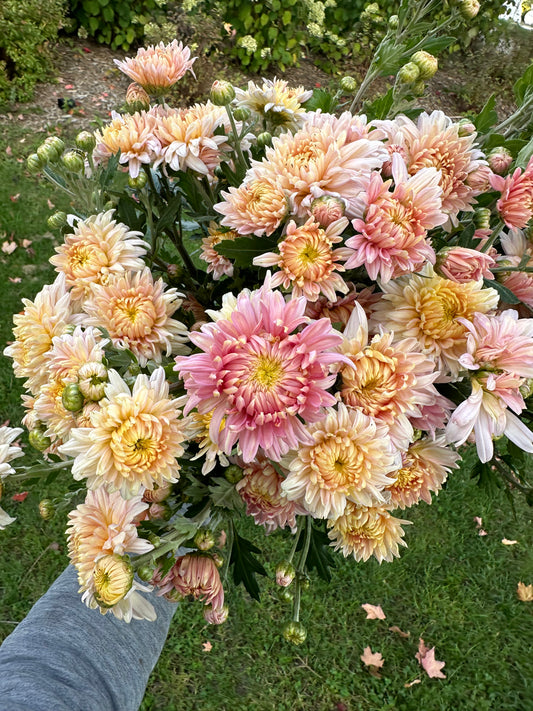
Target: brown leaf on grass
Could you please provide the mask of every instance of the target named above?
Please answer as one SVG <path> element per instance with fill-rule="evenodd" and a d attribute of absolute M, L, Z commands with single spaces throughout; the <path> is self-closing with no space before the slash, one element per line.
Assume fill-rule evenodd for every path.
<path fill-rule="evenodd" d="M 363 654 L 360 658 L 366 666 L 373 667 L 377 669 L 381 668 L 384 663 L 383 657 L 379 652 L 373 653 L 369 645 L 364 650 Z"/>
<path fill-rule="evenodd" d="M 419 637 L 419 645 L 417 654 L 415 656 L 424 670 L 425 670 L 429 677 L 445 679 L 446 677 L 441 670 L 445 665 L 445 662 L 437 661 L 435 658 L 435 647 L 429 649 L 426 647 L 423 639 Z"/>
<path fill-rule="evenodd" d="M 366 603 L 361 605 L 361 606 L 367 614 L 366 619 L 386 619 L 386 616 L 380 605 L 374 605 Z"/>
<path fill-rule="evenodd" d="M 55 205 L 48 197 L 47 202 L 48 206 L 50 210 L 54 209 Z"/>
<path fill-rule="evenodd" d="M 32 240 L 27 239 L 23 239 L 22 243 L 22 247 L 26 249 L 32 244 Z"/>
<path fill-rule="evenodd" d="M 518 598 L 522 601 L 527 602 L 533 601 L 533 584 L 527 585 L 521 582 L 518 582 L 517 591 Z"/>
<path fill-rule="evenodd" d="M 410 636 L 410 632 L 406 632 L 402 631 L 399 627 L 395 626 L 391 626 L 393 627 L 389 627 L 389 631 L 393 632 L 399 635 L 400 637 L 405 638 L 409 638 Z"/>
<path fill-rule="evenodd" d="M 482 527 L 482 518 L 480 517 L 474 516 L 474 521 L 478 530 L 478 535 L 483 537 L 487 535 L 487 533 Z"/>
<path fill-rule="evenodd" d="M 504 538 L 503 538 L 501 542 L 505 545 L 510 546 L 517 544 L 519 542 L 516 540 L 511 540 Z"/>
<path fill-rule="evenodd" d="M 8 145 L 5 150 L 5 151 L 8 156 L 12 156 L 12 150 L 11 146 Z"/>
<path fill-rule="evenodd" d="M 12 195 L 11 194 L 10 199 L 12 202 L 16 202 L 18 201 L 20 197 L 20 193 L 16 193 L 18 194 Z"/>
<path fill-rule="evenodd" d="M 8 277 L 8 280 L 12 283 L 19 283 L 22 281 L 21 277 Z"/>
<path fill-rule="evenodd" d="M 13 501 L 18 502 L 23 502 L 27 497 L 29 493 L 28 491 L 24 491 L 15 494 L 11 497 Z"/>
<path fill-rule="evenodd" d="M 18 245 L 14 242 L 4 241 L 2 244 L 1 248 L 2 252 L 3 252 L 7 254 L 11 254 L 16 250 L 17 246 Z"/>
<path fill-rule="evenodd" d="M 202 643 L 204 653 L 205 652 L 210 652 L 212 649 L 212 643 L 209 641 L 205 641 L 207 642 Z"/>
<path fill-rule="evenodd" d="M 404 684 L 405 689 L 406 688 L 409 688 L 417 684 L 421 683 L 421 679 L 417 678 L 412 681 Z"/>

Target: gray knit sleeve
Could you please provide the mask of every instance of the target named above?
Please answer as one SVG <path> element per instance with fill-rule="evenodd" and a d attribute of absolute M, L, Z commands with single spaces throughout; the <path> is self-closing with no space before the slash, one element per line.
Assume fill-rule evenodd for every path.
<path fill-rule="evenodd" d="M 90 610 L 81 602 L 75 569 L 70 565 L 35 605 L 27 616 L 5 640 L 0 649 L 0 711 L 137 711 L 142 700 L 149 676 L 161 652 L 176 605 L 152 594 L 149 598 L 156 610 L 157 618 L 155 622 L 132 620 L 129 624 L 118 620 L 110 612 L 105 616 L 94 610 Z"/>

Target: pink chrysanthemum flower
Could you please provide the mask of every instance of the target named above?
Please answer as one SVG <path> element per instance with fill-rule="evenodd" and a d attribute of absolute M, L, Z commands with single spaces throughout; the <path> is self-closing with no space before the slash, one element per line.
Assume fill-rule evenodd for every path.
<path fill-rule="evenodd" d="M 442 250 L 437 256 L 437 261 L 436 272 L 450 280 L 460 283 L 465 283 L 469 281 L 478 281 L 484 278 L 493 280 L 494 276 L 490 270 L 492 267 L 496 266 L 496 260 L 490 255 L 476 250 L 459 247 L 453 247 Z"/>
<path fill-rule="evenodd" d="M 263 178 L 259 179 L 252 179 L 237 187 L 230 187 L 228 192 L 220 192 L 225 201 L 215 204 L 214 209 L 225 217 L 221 221 L 222 225 L 229 227 L 244 235 L 253 234 L 259 236 L 272 234 L 280 225 L 288 213 L 288 202 L 286 192 L 270 179 Z"/>
<path fill-rule="evenodd" d="M 347 218 L 341 218 L 324 229 L 311 217 L 302 225 L 298 227 L 294 221 L 289 222 L 283 240 L 278 246 L 279 254 L 271 252 L 253 258 L 253 265 L 264 267 L 276 266 L 280 269 L 272 277 L 272 287 L 282 286 L 291 291 L 293 299 L 303 295 L 308 301 L 316 301 L 321 293 L 334 302 L 336 298 L 336 290 L 345 293 L 350 290 L 338 272 L 345 269 L 339 261 L 344 259 L 352 252 L 344 248 L 333 249 L 333 245 L 342 241 L 341 235 L 348 223 Z"/>
<path fill-rule="evenodd" d="M 157 96 L 166 94 L 171 87 L 189 71 L 194 75 L 192 66 L 196 58 L 190 58 L 190 49 L 174 39 L 170 44 L 165 45 L 162 41 L 157 45 L 151 45 L 146 48 L 140 48 L 134 58 L 127 58 L 121 62 L 115 58 L 114 62 L 121 71 L 144 88 L 149 94 Z"/>
<path fill-rule="evenodd" d="M 69 513 L 69 522 L 67 529 L 69 556 L 78 573 L 78 579 L 83 602 L 92 609 L 99 607 L 101 613 L 105 614 L 110 610 L 118 618 L 129 622 L 133 619 L 147 619 L 153 621 L 156 617 L 153 606 L 139 594 L 138 590 L 149 591 L 134 580 L 131 588 L 124 598 L 111 608 L 100 607 L 95 597 L 95 581 L 94 576 L 95 564 L 106 555 L 124 556 L 129 553 L 142 554 L 154 549 L 152 544 L 138 536 L 135 520 L 149 506 L 138 497 L 125 501 L 118 492 L 109 494 L 104 488 L 99 488 L 94 491 L 88 491 L 85 502 Z"/>
<path fill-rule="evenodd" d="M 409 417 L 412 427 L 423 432 L 428 432 L 435 439 L 437 430 L 444 429 L 449 419 L 450 413 L 454 410 L 455 404 L 450 400 L 437 392 L 436 393 L 430 404 L 419 406 L 420 417 Z"/>
<path fill-rule="evenodd" d="M 438 376 L 433 359 L 419 352 L 418 340 L 411 338 L 394 341 L 392 333 L 380 333 L 368 341 L 368 329 L 366 316 L 362 308 L 357 303 L 344 332 L 342 352 L 351 359 L 353 366 L 341 368 L 342 382 L 339 389 L 341 400 L 351 407 L 359 409 L 367 415 L 387 425 L 394 445 L 405 450 L 413 437 L 413 430 L 409 418 L 421 415 L 420 406 L 432 404 L 438 394 L 432 383 Z"/>
<path fill-rule="evenodd" d="M 111 274 L 121 274 L 127 271 L 141 271 L 145 265 L 142 258 L 146 253 L 148 245 L 139 237 L 142 233 L 129 230 L 127 226 L 113 219 L 114 210 L 89 217 L 85 220 L 77 220 L 73 232 L 65 235 L 63 245 L 55 248 L 57 254 L 50 258 L 50 262 L 56 267 L 56 271 L 65 274 L 67 286 L 71 289 L 71 300 L 80 302 L 90 294 L 90 284 L 95 283 L 100 284 L 105 282 Z"/>
<path fill-rule="evenodd" d="M 357 234 L 347 240 L 345 245 L 353 250 L 346 262 L 346 268 L 351 269 L 364 265 L 371 279 L 375 280 L 379 277 L 383 283 L 404 274 L 416 271 L 427 262 L 435 263 L 435 252 L 426 238 L 427 230 L 447 222 L 447 216 L 440 208 L 441 189 L 439 185 L 439 174 L 434 168 L 423 168 L 409 178 L 405 165 L 396 153 L 392 160 L 395 185 L 394 191 L 389 190 L 392 181 L 384 182 L 378 172 L 372 174 L 368 188 L 357 200 L 357 218 L 351 222 Z"/>
<path fill-rule="evenodd" d="M 278 461 L 290 448 L 297 448 L 300 442 L 309 442 L 309 435 L 301 420 L 314 421 L 321 416 L 322 407 L 334 404 L 336 398 L 326 391 L 334 383 L 335 375 L 329 373 L 330 367 L 344 359 L 332 350 L 341 343 L 341 338 L 326 319 L 308 324 L 304 315 L 306 300 L 301 298 L 286 302 L 281 293 L 272 290 L 268 275 L 264 286 L 250 293 L 240 293 L 228 317 L 202 326 L 200 332 L 190 333 L 190 340 L 204 352 L 186 357 L 176 357 L 176 369 L 184 380 L 188 395 L 187 412 L 196 407 L 202 415 L 213 410 L 209 436 L 228 456 L 235 444 L 239 444 L 245 462 L 253 461 L 260 446 L 271 459 Z M 220 424 L 225 417 L 225 426 L 220 432 Z"/>
<path fill-rule="evenodd" d="M 246 464 L 237 459 L 236 463 L 243 468 L 244 476 L 236 485 L 236 489 L 246 505 L 246 514 L 252 517 L 257 525 L 263 525 L 268 533 L 280 528 L 289 527 L 294 535 L 297 528 L 296 515 L 307 513 L 294 502 L 288 499 L 282 488 L 283 477 L 278 474 L 272 465 L 264 456 L 258 455 L 255 461 Z"/>
<path fill-rule="evenodd" d="M 386 426 L 367 416 L 360 409 L 348 408 L 340 402 L 337 409 L 330 408 L 323 419 L 309 426 L 309 431 L 314 443 L 300 445 L 298 451 L 289 453 L 283 460 L 284 466 L 290 470 L 281 487 L 289 500 L 300 502 L 314 517 L 335 519 L 344 512 L 347 501 L 366 506 L 378 505 L 386 500 L 381 492 L 392 483 L 393 478 L 386 475 L 400 467 L 400 455 L 394 448 Z"/>
<path fill-rule="evenodd" d="M 180 345 L 188 341 L 186 325 L 170 317 L 182 303 L 175 288 L 166 289 L 162 279 L 154 280 L 149 268 L 143 270 L 135 273 L 127 272 L 122 276 L 111 277 L 105 285 L 92 284 L 92 297 L 83 304 L 84 313 L 78 317 L 86 326 L 103 327 L 107 330 L 113 344 L 117 347 L 131 350 L 138 359 L 141 365 L 145 365 L 149 358 L 161 363 L 163 351 L 168 356 L 173 352 L 180 352 Z"/>
<path fill-rule="evenodd" d="M 460 368 L 458 361 L 465 349 L 467 330 L 461 319 L 471 320 L 476 312 L 486 313 L 496 308 L 499 300 L 498 294 L 493 288 L 483 288 L 482 282 L 470 281 L 462 285 L 435 275 L 431 266 L 427 265 L 419 275 L 408 275 L 382 285 L 383 297 L 374 308 L 371 325 L 376 330 L 380 328 L 394 333 L 397 339 L 410 338 L 416 339 L 422 352 L 433 357 L 436 362 L 437 369 L 444 373 L 450 372 L 456 376 Z"/>
<path fill-rule="evenodd" d="M 364 288 L 357 292 L 354 284 L 350 282 L 348 284 L 350 291 L 345 297 L 339 297 L 333 302 L 327 300 L 326 297 L 320 297 L 315 303 L 309 302 L 306 309 L 306 315 L 315 320 L 322 318 L 327 318 L 334 324 L 338 323 L 344 326 L 346 326 L 355 307 L 355 303 L 358 303 L 365 311 L 368 315 L 372 306 L 380 300 L 381 296 L 379 293 L 374 293 L 374 286 Z"/>
<path fill-rule="evenodd" d="M 73 477 L 77 480 L 87 479 L 87 487 L 94 489 L 104 485 L 111 491 L 120 490 L 124 498 L 135 496 L 143 487 L 150 490 L 165 483 L 178 481 L 180 466 L 177 460 L 184 452 L 182 444 L 185 439 L 179 401 L 169 398 L 169 388 L 163 368 L 157 368 L 149 378 L 145 375 L 137 376 L 132 391 L 116 371 L 109 370 L 109 383 L 106 388 L 106 396 L 99 402 L 100 408 L 91 414 L 91 428 L 73 428 L 70 440 L 59 448 L 62 454 L 75 457 L 72 469 Z"/>
<path fill-rule="evenodd" d="M 305 112 L 301 105 L 311 97 L 313 91 L 307 90 L 302 87 L 289 87 L 287 81 L 275 79 L 271 80 L 264 79 L 261 86 L 252 81 L 248 82 L 247 90 L 236 88 L 235 104 L 239 107 L 245 107 L 269 122 L 272 127 L 288 130 L 297 130 L 305 118 Z"/>
<path fill-rule="evenodd" d="M 218 253 L 215 248 L 216 245 L 226 240 L 233 240 L 237 237 L 237 233 L 232 230 L 222 231 L 216 223 L 212 222 L 209 226 L 208 231 L 208 236 L 202 239 L 202 250 L 199 257 L 208 264 L 207 273 L 212 274 L 214 280 L 218 280 L 225 276 L 233 276 L 233 263 L 227 258 Z"/>
<path fill-rule="evenodd" d="M 153 163 L 161 154 L 161 145 L 155 134 L 157 122 L 155 115 L 143 111 L 139 113 L 122 115 L 113 112 L 112 121 L 94 134 L 97 142 L 93 155 L 96 162 L 105 162 L 112 155 L 120 153 L 119 164 L 128 166 L 129 173 L 132 178 L 138 177 L 142 165 Z"/>
<path fill-rule="evenodd" d="M 356 561 L 366 561 L 373 555 L 380 563 L 384 561 L 391 562 L 395 557 L 399 557 L 399 546 L 408 546 L 403 539 L 404 533 L 402 526 L 411 522 L 394 518 L 387 509 L 380 507 L 373 507 L 357 506 L 349 501 L 343 514 L 334 520 L 328 522 L 328 535 L 336 551 L 340 549 L 345 557 L 353 554 Z"/>
<path fill-rule="evenodd" d="M 507 226 L 511 228 L 524 228 L 533 216 L 533 155 L 524 170 L 517 168 L 511 176 L 504 177 L 494 174 L 490 177 L 490 183 L 493 188 L 501 193 L 501 197 L 497 202 L 497 210 Z"/>
<path fill-rule="evenodd" d="M 198 600 L 203 600 L 206 605 L 211 605 L 214 610 L 220 610 L 224 605 L 224 592 L 219 573 L 214 560 L 208 555 L 197 553 L 191 553 L 178 558 L 169 572 L 157 585 L 157 595 L 167 595 L 173 591 L 171 599 L 175 599 L 175 593 L 183 597 L 191 596 Z"/>
<path fill-rule="evenodd" d="M 402 466 L 395 474 L 396 480 L 388 489 L 391 495 L 390 508 L 398 507 L 402 509 L 413 506 L 422 500 L 431 505 L 431 492 L 438 493 L 446 480 L 451 470 L 458 468 L 457 461 L 461 459 L 458 454 L 445 445 L 444 437 L 440 435 L 437 439 L 423 438 L 410 445 L 407 451 L 402 454 Z"/>
<path fill-rule="evenodd" d="M 367 121 L 367 117 L 363 114 L 354 115 L 349 111 L 345 111 L 338 116 L 329 113 L 323 112 L 320 109 L 316 111 L 307 111 L 304 116 L 305 125 L 308 127 L 321 128 L 327 126 L 332 129 L 335 136 L 342 138 L 345 144 L 364 139 L 371 138 L 373 141 L 376 138 L 381 139 L 383 135 L 369 136 L 371 127 Z"/>
<path fill-rule="evenodd" d="M 502 265 L 507 265 L 511 267 L 518 267 L 519 264 L 529 268 L 533 267 L 533 247 L 526 237 L 523 231 L 519 229 L 512 229 L 507 233 L 502 233 L 500 241 L 505 256 L 496 259 Z M 522 271 L 510 271 L 508 272 L 500 272 L 497 276 L 498 280 L 511 290 L 515 296 L 529 306 L 533 306 L 533 273 Z M 527 255 L 527 262 L 523 259 Z"/>
<path fill-rule="evenodd" d="M 13 317 L 15 342 L 4 350 L 4 355 L 13 358 L 13 367 L 16 377 L 27 378 L 26 388 L 34 395 L 38 394 L 39 388 L 47 382 L 46 356 L 52 345 L 52 340 L 54 336 L 63 334 L 72 321 L 70 297 L 66 285 L 65 276 L 61 273 L 51 285 L 46 285 L 36 296 L 34 302 L 23 298 L 24 312 Z"/>

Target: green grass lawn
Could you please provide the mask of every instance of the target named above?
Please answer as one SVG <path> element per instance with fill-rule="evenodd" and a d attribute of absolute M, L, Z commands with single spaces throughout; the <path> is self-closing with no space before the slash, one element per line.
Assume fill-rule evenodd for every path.
<path fill-rule="evenodd" d="M 206 626 L 199 605 L 179 605 L 165 650 L 151 678 L 141 711 L 223 711 L 227 710 L 324 711 L 438 711 L 529 711 L 533 709 L 533 660 L 530 649 L 533 603 L 521 602 L 516 595 L 517 582 L 533 583 L 532 510 L 517 497 L 516 516 L 502 490 L 489 493 L 471 481 L 466 467 L 454 475 L 431 507 L 424 504 L 406 513 L 413 524 L 407 531 L 408 548 L 394 564 L 360 563 L 340 558 L 330 586 L 315 580 L 303 596 L 302 619 L 308 630 L 308 640 L 300 647 L 290 646 L 280 635 L 291 609 L 279 601 L 272 573 L 288 543 L 283 536 L 264 537 L 247 521 L 241 526 L 265 551 L 270 578 L 261 580 L 263 604 L 251 600 L 242 589 L 228 589 L 230 619 L 221 627 Z M 0 252 L 0 289 L 4 314 L 0 322 L 1 349 L 11 337 L 11 314 L 21 309 L 21 297 L 33 298 L 43 283 L 53 281 L 53 271 L 46 261 L 53 251 L 54 239 L 47 229 L 48 198 L 60 209 L 68 209 L 68 201 L 25 174 L 25 165 L 17 161 L 44 139 L 45 135 L 27 137 L 19 127 L 0 140 L 0 244 L 13 234 L 18 246 L 10 256 Z M 33 491 L 23 503 L 12 502 L 11 495 L 25 488 L 7 480 L 2 504 L 18 521 L 0 534 L 0 639 L 8 635 L 67 563 L 64 535 L 65 511 L 50 522 L 43 522 L 36 511 L 39 500 L 61 489 L 58 481 L 54 491 Z M 8 419 L 16 426 L 20 418 L 20 385 L 14 378 L 9 361 L 0 355 L 0 423 Z M 415 660 L 419 637 L 423 637 L 428 647 L 436 646 L 436 658 L 445 662 L 446 680 L 429 679 Z M 366 645 L 384 656 L 381 678 L 373 677 L 359 659 Z M 381 604 L 387 620 L 366 620 L 361 603 Z M 481 516 L 487 536 L 479 537 L 473 517 Z M 394 625 L 411 635 L 406 639 L 388 629 Z M 519 541 L 513 547 L 501 544 L 503 537 Z M 24 239 L 31 240 L 30 250 L 21 246 Z M 204 642 L 211 642 L 212 651 L 204 651 Z M 418 678 L 420 683 L 404 686 Z"/>

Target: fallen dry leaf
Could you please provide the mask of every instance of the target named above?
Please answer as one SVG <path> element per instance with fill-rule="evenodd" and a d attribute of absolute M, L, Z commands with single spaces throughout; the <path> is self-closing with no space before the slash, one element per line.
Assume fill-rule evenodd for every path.
<path fill-rule="evenodd" d="M 48 545 L 48 549 L 55 551 L 60 551 L 61 549 L 61 548 L 58 542 L 53 542 Z"/>
<path fill-rule="evenodd" d="M 417 678 L 412 681 L 404 684 L 404 687 L 407 688 L 411 687 L 422 682 L 421 681 L 419 678 Z"/>
<path fill-rule="evenodd" d="M 519 542 L 516 540 L 511 540 L 504 538 L 501 540 L 502 544 L 510 546 L 513 545 L 517 544 Z"/>
<path fill-rule="evenodd" d="M 22 243 L 22 247 L 26 249 L 32 244 L 32 240 L 27 239 L 23 239 Z"/>
<path fill-rule="evenodd" d="M 363 655 L 360 656 L 362 662 L 367 666 L 374 667 L 378 669 L 382 667 L 384 663 L 383 657 L 380 652 L 373 653 L 370 646 L 365 647 Z"/>
<path fill-rule="evenodd" d="M 210 652 L 212 649 L 212 643 L 209 641 L 202 643 L 204 653 L 205 652 Z"/>
<path fill-rule="evenodd" d="M 50 210 L 54 209 L 55 205 L 48 197 L 47 202 L 48 206 Z"/>
<path fill-rule="evenodd" d="M 487 533 L 484 529 L 480 528 L 479 530 L 478 528 L 478 535 L 482 537 L 487 535 Z"/>
<path fill-rule="evenodd" d="M 478 528 L 482 527 L 482 518 L 480 517 L 475 516 L 474 519 L 475 524 L 476 522 L 476 527 Z"/>
<path fill-rule="evenodd" d="M 19 283 L 23 280 L 19 277 L 8 277 L 8 280 L 12 283 Z"/>
<path fill-rule="evenodd" d="M 5 150 L 5 151 L 8 156 L 12 156 L 12 150 L 11 146 L 8 145 Z"/>
<path fill-rule="evenodd" d="M 20 193 L 16 193 L 18 194 L 12 195 L 11 194 L 10 199 L 12 202 L 16 202 L 18 201 L 20 197 Z"/>
<path fill-rule="evenodd" d="M 13 501 L 18 502 L 22 502 L 25 500 L 29 493 L 28 491 L 24 491 L 15 494 L 11 497 Z"/>
<path fill-rule="evenodd" d="M 3 241 L 1 249 L 2 251 L 3 252 L 7 254 L 12 254 L 15 250 L 17 248 L 17 244 L 14 242 Z"/>
<path fill-rule="evenodd" d="M 533 601 L 533 584 L 527 585 L 519 581 L 517 588 L 517 595 L 520 600 L 525 602 L 529 601 Z"/>
<path fill-rule="evenodd" d="M 435 647 L 429 649 L 426 647 L 423 639 L 419 637 L 419 646 L 417 654 L 415 656 L 424 670 L 425 670 L 429 677 L 445 679 L 446 677 L 441 670 L 445 665 L 445 662 L 437 661 L 435 658 Z"/>
<path fill-rule="evenodd" d="M 367 614 L 366 619 L 386 619 L 386 616 L 380 605 L 374 605 L 366 603 L 361 605 L 361 606 Z"/>
<path fill-rule="evenodd" d="M 393 627 L 389 627 L 389 631 L 396 633 L 401 637 L 404 638 L 409 638 L 410 636 L 410 632 L 406 632 L 402 631 L 399 627 L 395 626 L 391 626 Z"/>

